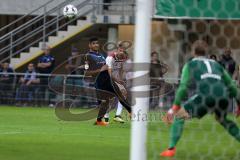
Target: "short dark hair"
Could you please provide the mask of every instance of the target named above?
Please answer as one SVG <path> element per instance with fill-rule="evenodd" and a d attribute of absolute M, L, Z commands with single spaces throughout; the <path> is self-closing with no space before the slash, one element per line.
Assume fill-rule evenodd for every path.
<path fill-rule="evenodd" d="M 197 46 L 194 51 L 196 55 L 201 56 L 205 56 L 206 55 L 206 51 L 203 47 L 199 46 Z"/>
<path fill-rule="evenodd" d="M 217 56 L 213 54 L 209 56 L 211 57 L 209 58 L 213 59 L 217 59 Z"/>
<path fill-rule="evenodd" d="M 158 52 L 154 51 L 151 53 L 151 57 L 152 56 L 156 54 L 158 55 Z"/>
<path fill-rule="evenodd" d="M 98 38 L 96 37 L 92 37 L 89 39 L 89 43 L 91 43 L 95 41 L 98 41 Z"/>

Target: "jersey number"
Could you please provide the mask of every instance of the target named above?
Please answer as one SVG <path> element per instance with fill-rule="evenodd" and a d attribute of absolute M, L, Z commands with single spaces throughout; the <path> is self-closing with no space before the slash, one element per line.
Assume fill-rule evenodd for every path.
<path fill-rule="evenodd" d="M 208 60 L 204 60 L 204 64 L 205 64 L 207 69 L 207 73 L 205 73 L 201 75 L 201 79 L 211 78 L 221 80 L 221 76 L 216 74 L 213 74 L 212 72 L 212 68 L 209 61 Z"/>

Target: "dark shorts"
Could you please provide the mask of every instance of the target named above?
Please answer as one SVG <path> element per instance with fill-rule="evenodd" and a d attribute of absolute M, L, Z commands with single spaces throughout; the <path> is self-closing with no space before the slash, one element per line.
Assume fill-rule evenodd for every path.
<path fill-rule="evenodd" d="M 102 71 L 104 72 L 100 72 L 97 78 L 95 83 L 95 87 L 96 89 L 105 91 L 110 92 L 114 94 L 115 94 L 115 92 L 112 84 L 111 79 L 108 73 L 108 71 Z"/>
<path fill-rule="evenodd" d="M 97 90 L 97 98 L 99 101 L 100 103 L 100 100 L 108 100 L 116 96 L 120 102 L 128 111 L 129 112 L 131 112 L 131 108 L 129 103 L 126 101 L 117 84 L 113 81 L 111 79 L 108 73 L 108 71 L 103 71 L 102 73 L 101 71 L 97 78 L 95 83 L 95 87 Z"/>

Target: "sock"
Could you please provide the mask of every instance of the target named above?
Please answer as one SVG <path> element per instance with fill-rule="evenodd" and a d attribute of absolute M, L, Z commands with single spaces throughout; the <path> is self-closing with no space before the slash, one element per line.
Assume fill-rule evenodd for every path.
<path fill-rule="evenodd" d="M 102 119 L 107 112 L 109 107 L 109 101 L 105 101 L 107 102 L 101 102 L 101 104 L 99 106 L 99 112 L 97 117 L 101 118 Z"/>
<path fill-rule="evenodd" d="M 169 148 L 170 149 L 174 148 L 181 137 L 183 130 L 184 125 L 184 121 L 183 119 L 175 118 L 173 123 L 171 127 L 170 143 Z"/>
<path fill-rule="evenodd" d="M 98 120 L 96 121 L 101 122 L 102 121 L 102 117 L 100 117 L 96 119 Z"/>
<path fill-rule="evenodd" d="M 120 116 L 122 112 L 123 107 L 121 103 L 118 101 L 116 115 L 116 117 Z"/>
<path fill-rule="evenodd" d="M 109 113 L 106 113 L 104 116 L 105 122 L 109 122 Z"/>
<path fill-rule="evenodd" d="M 132 111 L 131 104 L 130 104 L 125 100 L 123 100 L 119 99 L 119 101 L 122 105 L 128 112 L 129 113 L 133 112 Z"/>
<path fill-rule="evenodd" d="M 105 122 L 109 122 L 109 118 L 105 118 Z"/>
<path fill-rule="evenodd" d="M 226 118 L 224 118 L 222 122 L 219 123 L 227 130 L 229 134 L 235 138 L 236 140 L 240 142 L 240 131 L 238 127 L 233 121 L 229 120 Z"/>

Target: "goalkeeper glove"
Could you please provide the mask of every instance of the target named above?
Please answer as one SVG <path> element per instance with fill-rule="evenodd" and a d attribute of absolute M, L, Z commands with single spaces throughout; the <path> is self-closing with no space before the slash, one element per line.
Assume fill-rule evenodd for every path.
<path fill-rule="evenodd" d="M 171 124 L 173 121 L 175 115 L 181 107 L 176 105 L 174 105 L 170 108 L 172 109 L 169 109 L 166 115 L 162 118 L 163 122 L 165 122 L 167 124 Z"/>

